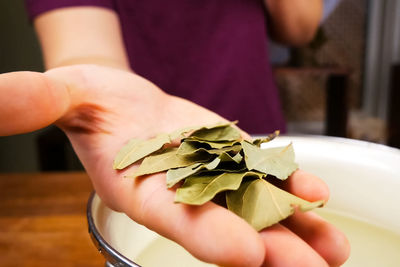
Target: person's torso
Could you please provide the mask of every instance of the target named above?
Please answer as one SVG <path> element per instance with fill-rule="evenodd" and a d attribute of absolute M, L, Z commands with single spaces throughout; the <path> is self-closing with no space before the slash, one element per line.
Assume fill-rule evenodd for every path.
<path fill-rule="evenodd" d="M 132 69 L 157 85 L 168 93 L 188 99 L 208 108 L 231 120 L 239 120 L 239 126 L 251 133 L 265 133 L 278 129 L 286 131 L 280 108 L 278 94 L 274 84 L 269 64 L 265 12 L 262 0 L 172 0 L 168 1 L 156 0 L 137 1 L 115 0 L 116 9 L 120 16 L 123 35 Z"/>

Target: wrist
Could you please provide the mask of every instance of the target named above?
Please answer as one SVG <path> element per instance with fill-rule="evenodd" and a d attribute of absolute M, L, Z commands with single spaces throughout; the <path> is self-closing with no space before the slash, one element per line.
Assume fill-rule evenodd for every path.
<path fill-rule="evenodd" d="M 46 69 L 47 70 L 59 67 L 75 65 L 89 64 L 107 67 L 124 70 L 128 71 L 133 72 L 130 67 L 128 62 L 126 61 L 117 60 L 103 57 L 91 56 L 85 56 L 83 57 L 76 57 L 64 59 L 60 60 L 56 62 L 49 62 L 45 61 L 45 65 Z"/>

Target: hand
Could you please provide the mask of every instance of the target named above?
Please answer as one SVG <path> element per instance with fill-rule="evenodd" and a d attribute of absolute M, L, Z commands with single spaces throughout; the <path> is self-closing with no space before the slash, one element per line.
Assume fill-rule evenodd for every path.
<path fill-rule="evenodd" d="M 282 223 L 268 228 L 258 233 L 243 220 L 228 210 L 211 202 L 198 206 L 190 206 L 182 204 L 174 204 L 174 191 L 166 188 L 164 173 L 137 179 L 122 178 L 126 174 L 132 172 L 136 165 L 123 171 L 112 170 L 112 162 L 117 152 L 126 141 L 133 137 L 144 139 L 150 138 L 161 132 L 168 132 L 190 125 L 212 124 L 224 120 L 217 115 L 186 100 L 168 95 L 146 80 L 130 72 L 92 65 L 77 65 L 54 69 L 44 73 L 20 72 L 0 75 L 0 135 L 14 134 L 38 129 L 54 122 L 65 131 L 91 179 L 95 189 L 105 203 L 112 209 L 126 213 L 129 217 L 164 236 L 177 242 L 199 259 L 225 266 L 313 266 L 341 265 L 347 258 L 349 253 L 349 245 L 343 234 L 313 213 L 297 213 Z M 317 178 L 298 170 L 282 186 L 293 193 L 309 201 L 328 198 L 329 193 L 325 184 Z"/>

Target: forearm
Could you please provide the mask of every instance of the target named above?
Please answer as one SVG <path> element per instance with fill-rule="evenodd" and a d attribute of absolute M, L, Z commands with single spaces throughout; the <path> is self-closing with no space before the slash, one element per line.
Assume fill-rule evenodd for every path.
<path fill-rule="evenodd" d="M 129 69 L 129 64 L 122 38 L 118 16 L 111 10 L 103 8 L 91 7 L 74 7 L 70 8 L 64 8 L 44 13 L 35 19 L 34 23 L 41 45 L 46 69 L 50 69 L 56 67 L 78 64 L 94 64 L 101 65 L 123 69 Z"/>
<path fill-rule="evenodd" d="M 312 40 L 318 28 L 322 13 L 323 3 L 322 5 L 322 0 L 264 0 L 269 16 L 270 22 L 269 27 L 272 38 L 282 43 L 295 46 L 301 46 Z"/>

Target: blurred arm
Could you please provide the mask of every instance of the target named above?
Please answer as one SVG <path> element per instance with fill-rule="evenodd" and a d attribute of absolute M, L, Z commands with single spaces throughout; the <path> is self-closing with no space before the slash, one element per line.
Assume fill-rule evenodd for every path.
<path fill-rule="evenodd" d="M 43 13 L 36 18 L 34 23 L 41 45 L 45 63 L 46 69 L 67 65 L 82 64 L 95 64 L 125 69 L 129 69 L 129 64 L 124 45 L 118 17 L 114 11 L 105 8 L 95 7 L 70 7 L 58 9 Z"/>
<path fill-rule="evenodd" d="M 272 38 L 279 42 L 293 46 L 301 46 L 312 40 L 318 28 L 321 18 L 323 5 L 322 0 L 264 0 L 270 19 L 270 30 Z"/>

